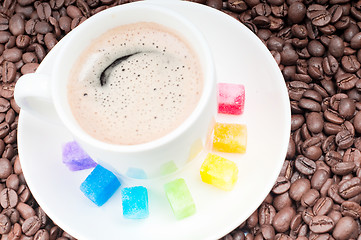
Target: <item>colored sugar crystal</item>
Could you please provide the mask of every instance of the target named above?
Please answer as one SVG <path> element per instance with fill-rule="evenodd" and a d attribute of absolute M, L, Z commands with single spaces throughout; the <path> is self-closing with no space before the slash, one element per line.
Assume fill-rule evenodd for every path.
<path fill-rule="evenodd" d="M 215 151 L 233 153 L 245 153 L 246 149 L 247 141 L 247 129 L 246 125 L 238 124 L 216 123 L 214 127 L 213 140 L 213 148 Z"/>
<path fill-rule="evenodd" d="M 81 148 L 77 142 L 73 141 L 67 143 L 63 145 L 62 154 L 62 160 L 65 165 L 72 171 L 76 171 L 96 167 L 97 163 L 91 159 L 87 153 Z"/>
<path fill-rule="evenodd" d="M 139 179 L 147 179 L 147 175 L 143 169 L 137 168 L 129 168 L 126 173 L 127 176 L 132 178 Z"/>
<path fill-rule="evenodd" d="M 229 191 L 232 190 L 238 178 L 238 168 L 235 163 L 227 159 L 221 157 L 215 154 L 209 153 L 206 158 L 201 167 L 200 172 L 201 177 L 203 182 L 210 184 L 223 190 Z"/>
<path fill-rule="evenodd" d="M 178 169 L 175 163 L 173 162 L 175 161 L 171 161 L 164 163 L 160 168 L 160 172 L 162 176 L 172 173 L 178 170 Z"/>
<path fill-rule="evenodd" d="M 177 219 L 182 219 L 188 217 L 192 215 L 196 212 L 196 209 L 195 204 L 192 197 L 187 185 L 184 179 L 180 178 L 170 182 L 164 185 L 165 192 L 174 214 Z"/>
<path fill-rule="evenodd" d="M 81 185 L 80 189 L 84 194 L 87 197 L 97 205 L 100 206 L 104 204 L 115 192 L 119 187 L 120 183 L 116 176 L 110 171 L 98 164 L 90 174 Z"/>
<path fill-rule="evenodd" d="M 238 115 L 242 114 L 244 110 L 245 98 L 245 90 L 244 86 L 240 84 L 226 83 L 218 83 L 218 113 L 230 114 L 234 115 Z"/>
<path fill-rule="evenodd" d="M 125 218 L 134 219 L 141 219 L 145 218 L 149 216 L 148 201 L 148 192 L 146 188 L 141 186 L 138 186 L 134 187 L 130 187 L 121 189 L 122 197 L 123 215 Z"/>

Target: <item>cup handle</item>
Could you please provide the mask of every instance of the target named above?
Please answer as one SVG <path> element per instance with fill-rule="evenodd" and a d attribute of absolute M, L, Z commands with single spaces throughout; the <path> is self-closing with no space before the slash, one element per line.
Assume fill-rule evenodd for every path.
<path fill-rule="evenodd" d="M 29 73 L 20 77 L 15 86 L 14 97 L 15 101 L 19 106 L 23 110 L 24 110 L 34 116 L 52 123 L 60 123 L 60 121 L 54 107 L 49 87 L 50 76 L 48 75 L 37 73 Z"/>

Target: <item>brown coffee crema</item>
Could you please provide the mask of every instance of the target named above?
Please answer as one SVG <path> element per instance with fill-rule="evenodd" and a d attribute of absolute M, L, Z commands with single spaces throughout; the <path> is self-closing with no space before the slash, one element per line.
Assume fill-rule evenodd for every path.
<path fill-rule="evenodd" d="M 73 68 L 68 84 L 68 100 L 74 117 L 83 130 L 95 138 L 108 143 L 124 145 L 129 145 L 145 143 L 162 137 L 174 130 L 190 115 L 195 108 L 200 98 L 203 87 L 203 77 L 198 58 L 187 42 L 173 31 L 156 23 L 142 22 L 123 26 L 110 30 L 93 41 L 91 45 L 84 51 Z"/>

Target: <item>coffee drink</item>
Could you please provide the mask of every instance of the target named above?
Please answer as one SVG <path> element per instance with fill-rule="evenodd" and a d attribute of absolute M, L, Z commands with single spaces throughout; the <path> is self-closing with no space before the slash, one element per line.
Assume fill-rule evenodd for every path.
<path fill-rule="evenodd" d="M 73 68 L 68 84 L 68 99 L 73 115 L 82 129 L 98 140 L 114 144 L 129 145 L 145 143 L 159 138 L 169 133 L 179 126 L 192 112 L 196 106 L 201 96 L 203 85 L 202 73 L 200 69 L 200 65 L 196 55 L 186 41 L 172 30 L 158 24 L 141 22 L 118 27 L 107 32 L 96 39 L 92 43 L 82 54 Z"/>

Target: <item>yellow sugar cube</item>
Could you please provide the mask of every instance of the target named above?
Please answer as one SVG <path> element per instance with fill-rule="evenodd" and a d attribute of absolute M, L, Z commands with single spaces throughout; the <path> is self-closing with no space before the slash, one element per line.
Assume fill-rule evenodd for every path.
<path fill-rule="evenodd" d="M 200 172 L 201 177 L 203 182 L 210 184 L 223 190 L 229 191 L 232 190 L 238 178 L 238 169 L 237 165 L 233 162 L 227 159 L 221 157 L 215 154 L 209 153 L 206 158 L 201 167 Z"/>
<path fill-rule="evenodd" d="M 247 129 L 246 125 L 240 124 L 218 123 L 216 123 L 214 127 L 213 140 L 213 148 L 215 151 L 233 153 L 245 153 L 246 149 L 247 141 Z"/>

